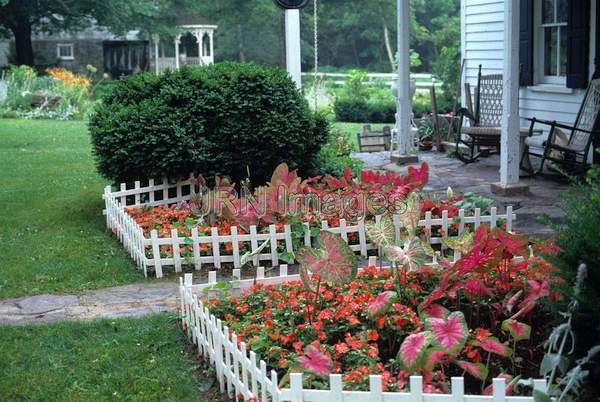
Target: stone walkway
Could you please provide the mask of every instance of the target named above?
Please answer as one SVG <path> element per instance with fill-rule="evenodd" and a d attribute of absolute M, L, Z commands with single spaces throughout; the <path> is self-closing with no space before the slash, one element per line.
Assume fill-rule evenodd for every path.
<path fill-rule="evenodd" d="M 84 320 L 102 318 L 137 317 L 168 311 L 175 311 L 178 301 L 178 284 L 174 282 L 162 282 L 158 283 L 143 283 L 90 291 L 82 295 L 48 295 L 28 296 L 12 299 L 0 300 L 0 325 L 11 325 L 48 323 L 65 320 Z"/>
<path fill-rule="evenodd" d="M 567 184 L 539 177 L 522 179 L 530 188 L 529 194 L 510 197 L 503 197 L 492 193 L 490 189 L 490 183 L 499 181 L 499 167 L 500 163 L 498 155 L 482 158 L 478 162 L 470 164 L 464 164 L 457 159 L 449 158 L 439 152 L 419 152 L 420 162 L 427 162 L 429 166 L 429 182 L 425 190 L 438 195 L 445 194 L 448 186 L 452 187 L 455 192 L 472 192 L 485 197 L 494 199 L 496 205 L 502 214 L 506 206 L 512 205 L 517 215 L 515 230 L 519 233 L 539 238 L 547 238 L 552 234 L 552 230 L 544 223 L 540 222 L 540 216 L 553 222 L 560 221 L 564 215 L 561 209 L 557 206 L 560 194 L 570 189 Z M 390 161 L 389 152 L 377 152 L 375 153 L 359 153 L 352 156 L 364 161 L 366 169 L 394 171 L 401 174 L 405 174 L 408 166 L 398 166 Z"/>

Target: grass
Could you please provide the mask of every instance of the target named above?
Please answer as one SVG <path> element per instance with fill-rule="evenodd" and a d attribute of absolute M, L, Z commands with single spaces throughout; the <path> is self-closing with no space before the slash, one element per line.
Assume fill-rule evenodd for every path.
<path fill-rule="evenodd" d="M 103 206 L 101 196 L 103 187 L 108 184 L 95 171 L 90 142 L 85 122 L 62 122 L 43 120 L 20 120 L 2 119 L 0 123 L 0 253 L 1 260 L 0 298 L 47 293 L 61 293 L 80 292 L 87 289 L 113 286 L 144 280 L 143 276 L 134 266 L 119 243 L 112 238 L 105 228 L 105 222 L 101 213 Z"/>
<path fill-rule="evenodd" d="M 354 149 L 358 150 L 357 138 L 356 134 L 362 132 L 364 124 L 360 123 L 354 123 L 336 122 L 332 125 L 332 129 L 340 132 L 344 134 L 353 145 Z M 370 124 L 372 130 L 378 131 L 382 130 L 383 126 L 387 125 L 393 128 L 393 124 Z"/>
<path fill-rule="evenodd" d="M 153 400 L 206 401 L 213 398 L 202 397 L 198 390 L 198 366 L 183 348 L 183 333 L 179 330 L 174 316 L 163 314 L 140 319 L 120 319 L 15 327 L 0 327 L 0 393 L 2 400 L 79 401 L 114 400 L 145 401 Z"/>
<path fill-rule="evenodd" d="M 144 280 L 143 275 L 134 266 L 120 244 L 107 232 L 101 211 L 103 207 L 101 195 L 104 186 L 109 184 L 96 173 L 85 122 L 61 122 L 57 121 L 2 119 L 0 123 L 0 232 L 0 255 L 2 259 L 2 274 L 0 278 L 0 298 L 47 293 L 79 293 L 86 290 L 120 285 Z M 335 123 L 334 128 L 342 131 L 356 147 L 356 134 L 363 129 L 361 123 Z M 383 124 L 372 124 L 373 129 L 380 130 Z"/>

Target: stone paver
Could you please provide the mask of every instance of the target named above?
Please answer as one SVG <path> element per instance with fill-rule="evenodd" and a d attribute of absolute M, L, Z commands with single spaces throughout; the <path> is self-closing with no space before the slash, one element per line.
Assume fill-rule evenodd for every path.
<path fill-rule="evenodd" d="M 135 317 L 175 310 L 177 305 L 178 285 L 174 282 L 161 282 L 159 283 L 143 283 L 91 291 L 79 296 L 75 295 L 42 295 L 9 299 L 0 301 L 0 325 L 10 325 L 46 323 L 64 320 L 82 320 L 100 318 Z"/>
<path fill-rule="evenodd" d="M 564 215 L 562 211 L 557 205 L 561 194 L 570 188 L 567 184 L 541 177 L 531 178 L 523 178 L 522 182 L 530 186 L 530 194 L 508 197 L 503 197 L 492 193 L 490 187 L 491 183 L 499 181 L 499 157 L 496 155 L 480 159 L 477 163 L 465 164 L 458 160 L 446 157 L 444 154 L 435 152 L 419 152 L 420 163 L 424 161 L 429 164 L 429 182 L 425 190 L 435 195 L 443 195 L 449 186 L 459 193 L 471 192 L 493 199 L 500 212 L 504 211 L 507 206 L 512 205 L 517 215 L 515 230 L 520 233 L 539 238 L 547 238 L 552 234 L 552 230 L 544 223 L 540 222 L 540 218 L 556 222 L 561 220 Z M 356 153 L 353 157 L 363 160 L 366 169 L 393 171 L 405 175 L 409 166 L 399 166 L 390 162 L 390 152 L 376 152 L 374 153 Z"/>

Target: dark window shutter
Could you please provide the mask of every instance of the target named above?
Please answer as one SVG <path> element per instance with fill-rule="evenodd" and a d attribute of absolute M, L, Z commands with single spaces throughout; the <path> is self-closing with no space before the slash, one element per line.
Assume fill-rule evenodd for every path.
<path fill-rule="evenodd" d="M 533 58 L 534 28 L 534 22 L 533 18 L 534 12 L 534 0 L 522 0 L 520 3 L 520 38 L 519 47 L 520 73 L 519 82 L 520 86 L 528 86 L 533 85 Z"/>
<path fill-rule="evenodd" d="M 593 0 L 596 1 L 596 12 L 595 27 L 596 25 L 595 34 L 594 64 L 595 70 L 593 74 L 593 79 L 600 78 L 600 0 Z M 593 154 L 596 156 L 598 153 Z"/>
<path fill-rule="evenodd" d="M 570 0 L 568 10 L 567 45 L 567 88 L 586 88 L 588 80 L 589 27 L 590 11 L 590 0 Z"/>

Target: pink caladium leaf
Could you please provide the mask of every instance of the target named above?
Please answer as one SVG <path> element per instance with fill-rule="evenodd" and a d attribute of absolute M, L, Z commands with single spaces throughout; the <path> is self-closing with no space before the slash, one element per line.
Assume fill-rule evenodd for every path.
<path fill-rule="evenodd" d="M 500 342 L 497 338 L 491 336 L 482 340 L 478 340 L 472 343 L 476 346 L 479 347 L 488 352 L 496 354 L 505 357 L 509 357 L 512 353 L 512 349 Z"/>
<path fill-rule="evenodd" d="M 529 340 L 531 332 L 531 328 L 529 325 L 525 324 L 513 319 L 508 319 L 503 322 L 501 327 L 503 331 L 508 331 L 513 339 L 517 341 L 524 340 Z"/>
<path fill-rule="evenodd" d="M 484 364 L 480 363 L 474 363 L 466 361 L 458 360 L 455 363 L 461 368 L 479 380 L 484 381 L 488 376 L 488 370 Z"/>
<path fill-rule="evenodd" d="M 420 365 L 427 349 L 432 339 L 431 333 L 428 331 L 418 333 L 409 335 L 404 340 L 399 349 L 398 356 L 403 367 L 408 371 L 412 371 Z"/>
<path fill-rule="evenodd" d="M 376 317 L 381 315 L 385 313 L 389 308 L 397 297 L 397 293 L 393 291 L 386 291 L 381 293 L 370 303 L 368 307 L 368 311 L 371 317 Z"/>
<path fill-rule="evenodd" d="M 332 362 L 330 358 L 313 345 L 309 345 L 306 349 L 304 355 L 298 359 L 299 364 L 307 371 L 315 374 L 322 377 L 327 377 L 331 371 Z"/>
<path fill-rule="evenodd" d="M 301 277 L 306 285 L 310 288 L 309 274 L 316 274 L 324 281 L 337 284 L 344 284 L 353 280 L 357 272 L 357 259 L 353 251 L 343 239 L 340 235 L 325 231 L 321 231 L 317 240 L 318 248 L 309 248 L 305 247 L 300 249 L 297 254 L 297 259 L 300 264 L 301 273 Z"/>
<path fill-rule="evenodd" d="M 428 371 L 432 371 L 435 365 L 444 361 L 444 359 L 449 355 L 444 351 L 440 350 L 437 348 L 429 348 L 427 355 L 425 359 L 425 364 L 424 368 Z"/>
<path fill-rule="evenodd" d="M 431 304 L 424 312 L 426 317 L 429 318 L 436 318 L 445 319 L 450 313 L 450 311 L 444 307 L 438 304 Z"/>
<path fill-rule="evenodd" d="M 496 227 L 493 231 L 496 237 L 504 247 L 506 251 L 512 255 L 524 256 L 528 255 L 528 241 L 526 237 L 521 236 L 510 233 L 497 228 Z"/>
<path fill-rule="evenodd" d="M 435 318 L 431 317 L 426 320 L 427 328 L 432 334 L 434 344 L 439 346 L 448 353 L 454 355 L 458 354 L 465 344 L 468 334 L 468 328 L 464 316 L 461 312 L 453 312 L 445 318 Z"/>

